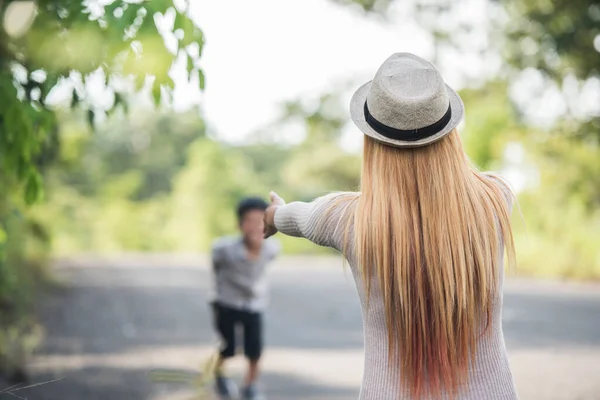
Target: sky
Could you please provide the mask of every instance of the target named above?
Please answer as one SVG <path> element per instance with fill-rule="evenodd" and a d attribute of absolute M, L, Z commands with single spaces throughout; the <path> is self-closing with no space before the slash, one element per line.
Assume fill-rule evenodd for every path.
<path fill-rule="evenodd" d="M 391 22 L 375 17 L 366 17 L 356 10 L 325 0 L 258 0 L 250 2 L 242 0 L 192 1 L 191 16 L 205 32 L 206 43 L 200 62 L 206 77 L 206 88 L 203 94 L 196 93 L 193 86 L 181 85 L 175 93 L 175 107 L 185 107 L 191 99 L 200 99 L 205 117 L 220 139 L 231 141 L 240 140 L 276 119 L 281 101 L 323 92 L 348 79 L 356 80 L 356 87 L 372 78 L 380 64 L 394 52 L 411 52 L 430 59 L 433 49 L 431 39 L 415 22 L 406 16 L 407 10 L 400 5 L 391 11 Z M 467 0 L 476 6 L 467 7 L 468 13 L 484 14 L 484 0 Z M 347 136 L 346 146 L 354 147 L 360 142 L 361 134 Z M 447 76 L 445 80 L 453 86 L 461 83 L 452 76 Z M 352 92 L 347 92 L 344 101 L 348 104 Z"/>

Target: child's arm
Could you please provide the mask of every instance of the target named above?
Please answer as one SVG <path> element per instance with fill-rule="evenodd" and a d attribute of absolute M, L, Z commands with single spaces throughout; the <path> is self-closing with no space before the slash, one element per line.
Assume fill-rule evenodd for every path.
<path fill-rule="evenodd" d="M 215 275 L 219 275 L 237 289 L 245 296 L 251 297 L 253 294 L 252 282 L 247 281 L 244 276 L 235 273 L 235 270 L 229 269 L 228 270 L 225 257 L 223 253 L 225 249 L 215 244 L 212 249 L 212 265 Z"/>
<path fill-rule="evenodd" d="M 227 274 L 226 278 L 228 282 L 232 284 L 232 286 L 236 287 L 243 295 L 249 298 L 254 295 L 254 291 L 253 282 L 249 281 L 245 276 L 234 274 Z"/>
<path fill-rule="evenodd" d="M 215 244 L 214 243 L 211 249 L 211 257 L 213 272 L 216 274 L 220 272 L 222 265 L 223 260 L 222 255 L 221 248 Z"/>

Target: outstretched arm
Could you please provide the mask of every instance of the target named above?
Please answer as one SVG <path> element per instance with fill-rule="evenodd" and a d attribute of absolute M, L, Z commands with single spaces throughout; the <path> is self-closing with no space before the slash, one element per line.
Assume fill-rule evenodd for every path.
<path fill-rule="evenodd" d="M 286 235 L 305 238 L 319 245 L 335 248 L 341 250 L 345 232 L 346 224 L 349 208 L 353 201 L 358 198 L 358 193 L 334 193 L 318 198 L 310 203 L 302 202 L 294 202 L 287 204 L 275 193 L 271 193 L 272 205 L 267 209 L 265 225 L 267 237 L 279 231 Z"/>

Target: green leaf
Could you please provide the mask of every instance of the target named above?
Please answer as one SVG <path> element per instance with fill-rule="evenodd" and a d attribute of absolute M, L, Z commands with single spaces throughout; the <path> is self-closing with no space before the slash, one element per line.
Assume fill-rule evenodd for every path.
<path fill-rule="evenodd" d="M 16 163 L 16 175 L 20 182 L 26 178 L 29 171 L 28 168 L 30 167 L 28 163 L 21 157 L 19 157 Z"/>
<path fill-rule="evenodd" d="M 90 124 L 91 129 L 94 129 L 94 117 L 95 115 L 93 110 L 92 109 L 88 109 L 87 114 L 87 119 L 89 126 Z"/>
<path fill-rule="evenodd" d="M 71 1 L 67 2 L 62 2 L 68 4 L 67 8 L 68 10 L 69 15 L 68 15 L 67 19 L 70 23 L 71 22 L 77 19 L 81 19 L 83 15 L 84 5 L 82 1 Z"/>
<path fill-rule="evenodd" d="M 203 90 L 205 89 L 205 77 L 203 71 L 200 69 L 198 69 L 199 83 L 200 89 Z"/>
<path fill-rule="evenodd" d="M 25 88 L 26 96 L 27 100 L 31 100 L 31 93 L 34 88 L 38 87 L 38 83 L 30 79 L 23 85 L 24 90 Z"/>
<path fill-rule="evenodd" d="M 124 102 L 122 95 L 120 93 L 116 93 L 115 91 L 114 97 L 115 95 L 113 106 L 114 109 Z"/>
<path fill-rule="evenodd" d="M 113 18 L 118 19 L 117 17 L 114 17 L 114 13 L 117 8 L 122 8 L 122 5 L 120 1 L 116 0 L 111 3 L 105 6 L 104 8 L 105 16 L 109 18 Z M 121 18 L 124 16 L 120 17 Z"/>
<path fill-rule="evenodd" d="M 175 18 L 174 25 L 174 31 L 178 29 L 182 29 L 185 33 L 186 22 L 187 18 L 185 14 L 179 13 L 177 13 Z"/>
<path fill-rule="evenodd" d="M 127 8 L 124 8 L 123 17 L 116 19 L 111 13 L 109 24 L 114 24 L 118 31 L 120 33 L 124 34 L 127 28 L 132 25 L 137 15 L 137 13 L 141 6 L 138 4 L 129 4 Z"/>
<path fill-rule="evenodd" d="M 76 92 L 76 90 L 73 90 L 72 95 L 71 104 L 71 108 L 75 108 L 78 104 L 79 102 L 79 98 Z"/>
<path fill-rule="evenodd" d="M 8 237 L 6 232 L 0 225 L 0 244 L 4 244 L 7 240 Z"/>
<path fill-rule="evenodd" d="M 152 94 L 156 105 L 160 105 L 161 93 L 161 86 L 160 84 L 155 82 L 153 85 Z"/>
<path fill-rule="evenodd" d="M 154 20 L 153 14 L 152 14 L 148 11 L 146 15 L 143 18 L 142 24 L 140 26 L 138 30 L 138 36 L 143 35 L 157 35 L 158 33 Z"/>
<path fill-rule="evenodd" d="M 41 93 L 41 98 L 45 99 L 52 89 L 56 85 L 58 81 L 58 77 L 54 74 L 48 74 L 46 79 L 41 85 L 42 95 Z"/>
<path fill-rule="evenodd" d="M 194 67 L 194 62 L 192 58 L 188 56 L 187 59 L 187 68 L 188 74 L 192 75 L 191 74 Z"/>
<path fill-rule="evenodd" d="M 4 124 L 5 122 L 5 139 L 8 144 L 13 143 L 14 139 L 14 131 L 18 129 L 19 120 L 18 111 L 18 106 L 15 100 L 12 105 L 10 105 L 5 113 Z"/>
<path fill-rule="evenodd" d="M 204 45 L 205 41 L 203 34 L 201 36 L 201 40 L 197 41 L 198 45 L 198 57 L 199 59 L 202 55 Z"/>
<path fill-rule="evenodd" d="M 124 112 L 127 113 L 128 113 L 129 109 L 129 103 L 127 101 L 123 101 L 122 103 Z"/>
<path fill-rule="evenodd" d="M 32 169 L 31 169 L 25 185 L 25 201 L 28 206 L 34 203 L 40 198 L 41 192 L 41 178 L 38 172 Z"/>
<path fill-rule="evenodd" d="M 179 48 L 183 48 L 190 44 L 195 42 L 199 44 L 200 48 L 200 54 L 202 49 L 202 45 L 204 40 L 202 31 L 200 30 L 188 16 L 184 14 L 178 13 L 175 19 L 174 30 L 182 29 L 184 33 L 184 37 L 179 43 Z"/>

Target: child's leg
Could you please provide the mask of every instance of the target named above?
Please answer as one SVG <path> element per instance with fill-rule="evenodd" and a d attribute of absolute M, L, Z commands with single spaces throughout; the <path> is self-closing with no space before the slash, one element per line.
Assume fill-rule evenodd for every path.
<path fill-rule="evenodd" d="M 249 363 L 247 375 L 246 375 L 244 383 L 245 386 L 250 386 L 257 381 L 259 373 L 259 360 L 257 359 L 249 359 Z"/>
<path fill-rule="evenodd" d="M 243 319 L 244 337 L 244 351 L 249 364 L 247 374 L 245 380 L 245 386 L 250 386 L 257 381 L 259 373 L 259 363 L 262 352 L 263 344 L 263 327 L 262 314 L 257 312 L 247 312 Z"/>
<path fill-rule="evenodd" d="M 221 342 L 221 346 L 218 359 L 215 368 L 215 372 L 218 376 L 222 374 L 225 361 L 235 355 L 235 327 L 237 319 L 236 311 L 218 304 L 214 304 L 213 308 L 215 327 L 220 337 Z"/>
<path fill-rule="evenodd" d="M 238 311 L 216 304 L 213 307 L 215 327 L 220 336 L 221 342 L 221 348 L 219 353 L 219 357 L 215 366 L 215 389 L 222 399 L 231 399 L 237 397 L 238 391 L 234 381 L 224 375 L 224 362 L 235 355 L 235 326 L 239 320 Z"/>

